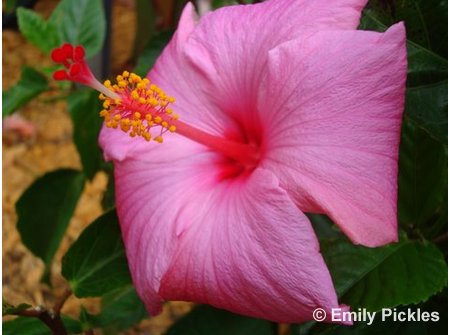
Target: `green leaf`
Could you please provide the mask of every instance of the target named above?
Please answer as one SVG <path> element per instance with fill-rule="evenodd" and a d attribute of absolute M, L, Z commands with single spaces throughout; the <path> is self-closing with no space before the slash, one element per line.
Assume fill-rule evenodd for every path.
<path fill-rule="evenodd" d="M 24 244 L 35 255 L 41 258 L 46 266 L 46 271 L 44 274 L 44 279 L 48 280 L 49 268 L 54 255 L 57 250 L 71 218 L 83 189 L 85 181 L 83 174 L 78 171 L 67 169 L 61 169 L 46 174 L 34 182 L 22 195 L 16 204 L 16 210 L 18 214 L 18 219 L 17 228 Z"/>
<path fill-rule="evenodd" d="M 229 334 L 238 335 L 270 335 L 274 334 L 273 324 L 269 321 L 241 316 L 205 305 L 195 308 L 189 313 L 173 325 L 165 335 L 231 335 Z"/>
<path fill-rule="evenodd" d="M 93 178 L 96 172 L 100 170 L 104 163 L 103 162 L 102 154 L 98 144 L 98 135 L 102 124 L 102 120 L 98 114 L 102 107 L 96 91 L 90 90 L 80 90 L 69 95 L 68 102 L 68 106 L 73 123 L 74 128 L 73 137 L 76 147 L 80 155 L 84 173 L 89 179 Z"/>
<path fill-rule="evenodd" d="M 172 30 L 157 33 L 153 38 L 152 37 L 145 47 L 141 55 L 138 60 L 136 67 L 133 72 L 144 77 L 153 66 L 164 48 L 170 40 L 173 34 Z"/>
<path fill-rule="evenodd" d="M 106 191 L 104 192 L 101 204 L 102 204 L 102 208 L 105 210 L 109 210 L 115 206 L 115 182 L 112 168 L 112 166 L 110 170 L 108 169 L 107 171 L 108 179 Z"/>
<path fill-rule="evenodd" d="M 36 12 L 25 8 L 19 8 L 17 11 L 18 23 L 20 31 L 28 41 L 39 48 L 43 52 L 48 55 L 53 48 L 57 47 L 60 43 L 59 37 L 55 26 L 51 23 L 47 22 Z"/>
<path fill-rule="evenodd" d="M 448 90 L 448 85 L 447 81 L 442 81 L 433 84 L 414 87 L 407 90 L 406 103 L 406 115 L 419 124 L 432 136 L 443 143 L 447 143 L 448 133 L 448 98 L 447 94 Z"/>
<path fill-rule="evenodd" d="M 76 45 L 83 45 L 86 51 L 87 57 L 91 57 L 100 51 L 105 39 L 106 31 L 106 21 L 104 11 L 101 0 L 80 0 L 76 1 L 70 0 L 62 0 L 53 12 L 49 19 L 49 23 L 56 26 L 61 41 L 70 43 Z"/>
<path fill-rule="evenodd" d="M 2 331 L 3 335 L 17 335 L 21 334 L 28 335 L 50 335 L 52 334 L 50 330 L 43 322 L 36 318 L 24 317 L 18 317 L 9 321 L 3 322 L 2 327 Z M 69 334 L 78 334 L 82 331 L 81 326 L 79 322 L 69 317 L 62 316 L 62 320 Z"/>
<path fill-rule="evenodd" d="M 41 321 L 39 319 L 26 317 L 18 317 L 13 320 L 4 322 L 3 321 L 2 328 L 2 333 L 5 335 L 15 335 L 19 334 L 36 335 L 50 335 L 51 333 L 50 329 Z"/>
<path fill-rule="evenodd" d="M 110 334 L 125 330 L 139 323 L 143 319 L 148 317 L 147 311 L 144 305 L 138 296 L 133 286 L 129 285 L 108 294 L 102 297 L 102 310 L 100 314 L 91 317 L 91 323 L 96 327 L 101 327 L 105 333 Z"/>
<path fill-rule="evenodd" d="M 22 303 L 16 306 L 10 304 L 3 299 L 2 302 L 2 314 L 3 316 L 8 315 L 13 315 L 17 313 L 27 309 L 31 307 L 32 306 L 24 303 Z"/>
<path fill-rule="evenodd" d="M 402 225 L 406 227 L 412 225 L 420 227 L 431 222 L 435 216 L 435 220 L 439 216 L 439 212 L 445 209 L 447 189 L 447 151 L 445 146 L 431 138 L 427 133 L 420 128 L 416 126 L 411 122 L 405 121 L 403 124 L 399 163 L 399 195 L 398 206 L 399 220 Z"/>
<path fill-rule="evenodd" d="M 447 266 L 442 254 L 433 244 L 426 242 L 418 242 L 404 241 L 377 248 L 368 248 L 354 245 L 343 239 L 322 241 L 321 250 L 332 276 L 338 295 L 342 297 L 342 302 L 349 305 L 354 310 L 358 308 L 366 308 L 370 311 L 377 311 L 386 308 L 422 302 L 443 289 L 447 284 Z"/>
<path fill-rule="evenodd" d="M 3 105 L 2 108 L 2 117 L 12 114 L 16 110 L 28 102 L 36 96 L 48 89 L 48 82 L 45 76 L 44 76 L 39 72 L 29 67 L 24 67 L 22 70 L 21 77 L 17 84 L 16 84 L 7 91 L 2 92 Z"/>
<path fill-rule="evenodd" d="M 428 131 L 431 135 L 443 143 L 447 143 L 447 107 L 448 103 L 447 92 L 447 78 L 448 64 L 447 60 L 440 55 L 427 48 L 430 43 L 425 43 L 426 47 L 408 39 L 407 43 L 408 55 L 408 72 L 406 108 L 406 115 L 417 123 L 421 127 Z M 359 28 L 380 31 L 385 31 L 389 25 L 400 20 L 391 18 L 386 13 L 386 11 L 372 5 L 367 8 L 363 13 L 363 17 Z M 410 37 L 411 27 L 415 27 L 416 21 L 411 22 L 406 21 L 408 33 L 408 37 Z M 413 5 L 422 6 L 418 0 L 407 0 L 408 6 Z M 394 8 L 405 10 L 405 4 L 397 1 Z M 411 20 L 409 15 L 404 14 L 406 19 Z M 413 17 L 420 17 L 419 14 Z M 438 39 L 443 39 L 440 35 Z"/>
<path fill-rule="evenodd" d="M 78 239 L 70 248 L 62 260 L 62 274 L 69 282 L 72 290 L 77 297 L 101 296 L 107 293 L 123 286 L 131 283 L 131 280 L 117 216 L 115 211 L 111 211 L 96 219 L 91 225 L 84 230 Z"/>

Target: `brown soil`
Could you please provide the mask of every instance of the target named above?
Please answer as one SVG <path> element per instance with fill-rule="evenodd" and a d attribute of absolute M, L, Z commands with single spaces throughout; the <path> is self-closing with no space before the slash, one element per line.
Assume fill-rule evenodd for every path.
<path fill-rule="evenodd" d="M 35 133 L 31 138 L 26 138 L 10 131 L 4 131 L 2 140 L 3 174 L 3 295 L 8 302 L 15 304 L 25 302 L 34 306 L 39 305 L 52 306 L 55 300 L 62 295 L 67 286 L 65 280 L 59 275 L 61 267 L 61 258 L 72 242 L 78 237 L 82 230 L 102 212 L 100 202 L 108 180 L 104 173 L 98 173 L 92 181 L 87 184 L 57 255 L 53 267 L 52 288 L 40 282 L 44 264 L 31 254 L 22 243 L 15 226 L 17 221 L 14 205 L 24 190 L 37 178 L 47 172 L 60 168 L 80 168 L 80 161 L 72 140 L 72 125 L 66 107 L 66 101 L 50 101 L 48 94 L 38 98 L 19 110 L 18 114 L 35 126 Z M 38 67 L 50 65 L 50 61 L 33 46 L 26 42 L 22 36 L 17 32 L 7 30 L 2 32 L 3 50 L 3 89 L 7 89 L 19 79 L 21 66 L 26 65 Z M 123 2 L 115 2 L 113 14 L 113 69 L 118 69 L 129 59 L 133 44 L 135 20 L 134 11 Z M 161 334 L 178 318 L 191 308 L 189 303 L 171 303 L 166 305 L 163 313 L 159 316 L 143 321 L 137 328 L 125 334 Z M 77 317 L 81 303 L 91 312 L 99 311 L 99 299 L 78 299 L 71 296 L 63 307 L 62 312 L 73 317 Z M 52 0 L 38 1 L 36 10 L 45 16 L 49 15 L 58 1 Z"/>

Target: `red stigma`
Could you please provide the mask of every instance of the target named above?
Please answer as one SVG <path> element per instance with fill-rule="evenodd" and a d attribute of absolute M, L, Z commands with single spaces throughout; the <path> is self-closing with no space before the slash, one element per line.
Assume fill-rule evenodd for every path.
<path fill-rule="evenodd" d="M 68 80 L 88 85 L 94 80 L 94 78 L 88 66 L 85 61 L 85 49 L 81 46 L 74 46 L 68 43 L 64 43 L 60 48 L 55 48 L 51 53 L 51 58 L 55 63 L 63 65 L 67 70 L 58 70 L 54 72 L 53 77 L 56 80 Z"/>

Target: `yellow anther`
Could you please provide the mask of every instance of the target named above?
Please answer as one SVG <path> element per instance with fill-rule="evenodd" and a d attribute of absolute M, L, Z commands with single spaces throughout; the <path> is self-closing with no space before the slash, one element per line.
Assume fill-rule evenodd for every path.
<path fill-rule="evenodd" d="M 111 81 L 109 80 L 105 80 L 104 82 L 104 86 L 108 88 L 111 88 Z"/>
<path fill-rule="evenodd" d="M 105 100 L 106 98 L 104 94 L 102 93 L 99 94 L 99 99 L 101 100 Z"/>
<path fill-rule="evenodd" d="M 168 127 L 168 123 L 165 121 L 164 121 L 160 124 L 164 127 L 167 128 Z"/>
<path fill-rule="evenodd" d="M 177 114 L 173 114 L 172 119 L 175 120 L 179 119 L 179 115 Z"/>
<path fill-rule="evenodd" d="M 161 107 L 164 107 L 168 105 L 168 102 L 166 101 L 161 101 L 160 104 Z"/>
<path fill-rule="evenodd" d="M 146 104 L 146 99 L 142 97 L 139 98 L 139 103 L 144 104 Z"/>
<path fill-rule="evenodd" d="M 136 135 L 137 134 L 133 131 L 132 130 L 129 134 L 130 137 L 135 137 Z"/>
<path fill-rule="evenodd" d="M 145 138 L 146 141 L 150 141 L 151 139 L 151 134 L 149 132 L 145 132 L 141 135 Z"/>
<path fill-rule="evenodd" d="M 135 90 L 134 89 L 131 93 L 131 97 L 135 100 L 139 99 L 139 95 L 137 91 Z"/>
<path fill-rule="evenodd" d="M 141 81 L 138 85 L 137 83 L 137 88 L 140 89 L 145 89 L 146 88 L 146 84 L 142 82 Z"/>
<path fill-rule="evenodd" d="M 130 76 L 129 80 L 131 81 L 129 82 L 133 82 L 138 83 L 142 81 L 141 77 L 133 73 L 131 73 Z"/>
<path fill-rule="evenodd" d="M 105 124 L 107 128 L 111 128 L 112 126 L 112 121 L 107 121 Z"/>
<path fill-rule="evenodd" d="M 151 82 L 150 81 L 148 78 L 144 78 L 143 80 L 142 78 L 142 82 L 146 85 L 147 85 Z"/>
<path fill-rule="evenodd" d="M 174 132 L 176 131 L 176 126 L 172 125 L 168 128 L 169 131 L 173 133 Z"/>
<path fill-rule="evenodd" d="M 151 101 L 149 102 L 151 106 L 152 105 L 154 107 L 158 106 L 159 103 L 157 99 L 153 98 L 150 98 Z"/>
<path fill-rule="evenodd" d="M 134 121 L 130 121 L 132 122 L 130 123 L 133 128 L 137 126 L 137 121 L 133 120 Z"/>
<path fill-rule="evenodd" d="M 114 102 L 117 106 L 118 105 L 121 103 L 121 100 L 119 99 L 115 99 Z"/>
<path fill-rule="evenodd" d="M 127 119 L 122 119 L 121 122 L 121 124 L 125 126 L 129 126 L 131 122 L 130 119 L 126 118 Z"/>
<path fill-rule="evenodd" d="M 105 100 L 103 103 L 103 107 L 106 109 L 110 107 L 110 100 Z"/>
<path fill-rule="evenodd" d="M 173 113 L 173 110 L 169 108 L 167 108 L 165 112 L 170 115 L 171 114 Z"/>
<path fill-rule="evenodd" d="M 114 114 L 114 120 L 118 121 L 121 120 L 121 115 L 120 114 L 116 114 L 115 116 Z"/>
<path fill-rule="evenodd" d="M 118 82 L 123 81 L 124 77 L 123 79 L 123 76 L 119 75 L 116 77 L 116 81 Z"/>
<path fill-rule="evenodd" d="M 130 127 L 126 125 L 122 124 L 120 126 L 122 131 L 127 132 L 130 130 Z"/>
<path fill-rule="evenodd" d="M 103 110 L 99 112 L 99 115 L 102 117 L 104 117 L 108 115 L 109 113 L 107 110 Z"/>
<path fill-rule="evenodd" d="M 152 115 L 150 114 L 146 114 L 145 117 L 145 118 L 149 123 L 152 119 Z"/>
<path fill-rule="evenodd" d="M 127 86 L 128 84 L 128 82 L 124 80 L 122 80 L 118 82 L 119 87 L 123 88 Z"/>
<path fill-rule="evenodd" d="M 110 120 L 112 128 L 116 129 L 118 127 L 119 123 L 115 120 L 111 120 L 111 122 Z"/>
<path fill-rule="evenodd" d="M 151 90 L 147 90 L 146 93 L 147 96 L 152 96 L 153 95 L 153 91 Z"/>
<path fill-rule="evenodd" d="M 123 71 L 122 75 L 123 77 L 124 78 L 130 77 L 128 76 L 130 75 L 128 71 Z"/>
<path fill-rule="evenodd" d="M 136 111 L 133 115 L 133 116 L 135 120 L 139 120 L 141 117 L 141 113 L 137 112 Z"/>
<path fill-rule="evenodd" d="M 154 122 L 158 124 L 162 122 L 162 118 L 160 116 L 156 116 L 154 119 Z"/>
<path fill-rule="evenodd" d="M 169 97 L 168 99 L 169 103 L 174 103 L 175 102 L 175 98 L 173 97 Z"/>
<path fill-rule="evenodd" d="M 159 143 L 163 143 L 163 138 L 160 136 L 158 136 L 154 138 L 154 142 L 155 141 Z"/>

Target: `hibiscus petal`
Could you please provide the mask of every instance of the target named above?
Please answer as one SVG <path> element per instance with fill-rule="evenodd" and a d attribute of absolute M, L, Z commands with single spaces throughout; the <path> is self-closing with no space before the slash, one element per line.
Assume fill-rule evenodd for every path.
<path fill-rule="evenodd" d="M 145 302 L 149 311 L 153 315 L 159 313 L 162 299 L 158 294 L 160 279 L 165 272 L 176 246 L 178 236 L 186 227 L 188 221 L 181 219 L 184 208 L 190 202 L 197 203 L 192 195 L 214 176 L 209 172 L 214 161 L 214 155 L 206 152 L 202 146 L 178 136 L 166 137 L 164 145 L 150 145 L 146 143 L 146 151 L 142 145 L 132 154 L 133 158 L 122 160 L 115 160 L 115 180 L 117 209 L 131 274 L 138 293 Z"/>
<path fill-rule="evenodd" d="M 304 38 L 288 42 L 270 52 L 270 72 L 261 86 L 267 88 L 260 93 L 259 110 L 266 126 L 266 158 L 262 165 L 276 172 L 281 179 L 281 185 L 288 190 L 304 211 L 314 211 L 328 214 L 353 241 L 368 246 L 377 246 L 397 240 L 397 191 L 398 153 L 401 121 L 404 103 L 406 72 L 405 28 L 401 23 L 394 26 L 384 33 L 357 31 L 338 31 L 320 32 Z"/>
<path fill-rule="evenodd" d="M 234 128 L 233 136 L 238 136 L 247 128 L 254 116 L 254 108 L 262 74 L 267 60 L 267 51 L 279 44 L 299 36 L 304 29 L 354 29 L 357 25 L 366 0 L 349 0 L 337 1 L 319 0 L 315 1 L 305 0 L 294 1 L 288 0 L 278 0 L 252 5 L 225 7 L 203 16 L 194 30 L 180 43 L 178 38 L 174 38 L 158 60 L 148 76 L 171 95 L 176 96 L 177 102 L 174 107 L 187 123 L 197 124 L 203 129 L 216 134 L 228 133 Z M 191 16 L 192 6 L 188 5 L 181 19 L 186 20 Z M 182 21 L 181 27 L 188 25 Z"/>
<path fill-rule="evenodd" d="M 162 279 L 160 293 L 166 300 L 186 300 L 208 304 L 242 314 L 282 322 L 299 322 L 311 320 L 313 309 L 320 307 L 330 312 L 331 308 L 338 308 L 337 298 L 329 273 L 321 255 L 316 237 L 306 216 L 298 209 L 284 190 L 278 186 L 278 181 L 272 173 L 266 170 L 258 169 L 247 178 L 225 181 L 204 193 L 196 193 L 196 202 L 191 204 L 192 210 L 191 224 L 179 237 L 177 248 L 168 270 Z"/>

